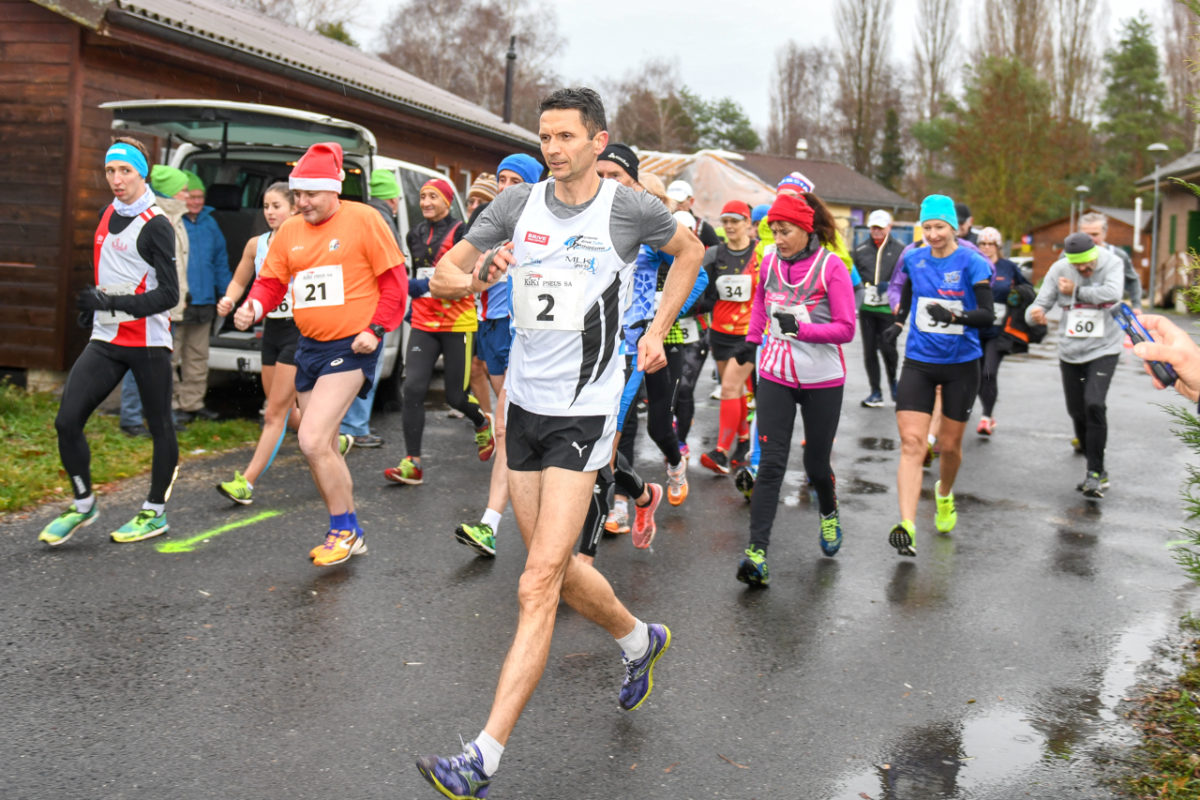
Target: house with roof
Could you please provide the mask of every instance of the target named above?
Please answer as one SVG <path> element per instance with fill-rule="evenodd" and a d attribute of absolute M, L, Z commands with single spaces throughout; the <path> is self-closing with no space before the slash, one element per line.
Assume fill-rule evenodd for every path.
<path fill-rule="evenodd" d="M 1108 219 L 1107 242 L 1123 249 L 1130 254 L 1144 290 L 1149 280 L 1149 255 L 1151 247 L 1150 226 L 1150 214 L 1148 209 L 1143 210 L 1139 220 L 1136 210 L 1104 206 L 1086 205 L 1082 213 L 1102 212 Z M 1040 281 L 1051 265 L 1061 257 L 1064 239 L 1077 228 L 1077 217 L 1065 216 L 1045 222 L 1029 231 L 1034 281 Z"/>
<path fill-rule="evenodd" d="M 1156 304 L 1171 304 L 1172 295 L 1177 288 L 1189 286 L 1190 253 L 1200 252 L 1200 197 L 1188 187 L 1176 182 L 1183 181 L 1193 184 L 1200 184 L 1200 150 L 1194 150 L 1176 159 L 1160 166 L 1158 176 L 1159 202 L 1158 247 L 1153 256 L 1156 265 L 1155 292 Z M 1145 206 L 1149 209 L 1153 203 L 1155 176 L 1152 172 L 1136 182 L 1135 189 L 1144 199 Z"/>
<path fill-rule="evenodd" d="M 215 0 L 0 0 L 0 132 L 4 143 L 0 163 L 0 367 L 53 370 L 67 369 L 82 347 L 87 333 L 75 325 L 74 295 L 91 277 L 91 242 L 99 210 L 111 200 L 100 167 L 113 133 L 113 113 L 100 104 L 126 100 L 190 98 L 262 104 L 318 113 L 358 124 L 374 132 L 380 154 L 439 169 L 462 189 L 474 173 L 493 170 L 502 157 L 514 152 L 538 153 L 538 139 L 532 133 L 358 49 Z M 161 153 L 169 143 L 153 141 L 151 151 Z"/>
<path fill-rule="evenodd" d="M 800 171 L 813 182 L 816 194 L 827 204 L 841 228 L 847 231 L 852 225 L 862 224 L 869 213 L 878 208 L 886 209 L 895 216 L 916 210 L 916 205 L 878 183 L 837 162 L 823 160 L 717 150 L 701 150 L 691 154 L 683 154 L 646 151 L 639 151 L 639 172 L 653 172 L 667 183 L 683 179 L 692 185 L 695 199 L 693 211 L 715 224 L 724 203 L 734 199 L 743 200 L 752 206 L 773 201 L 779 180 L 794 171 Z"/>

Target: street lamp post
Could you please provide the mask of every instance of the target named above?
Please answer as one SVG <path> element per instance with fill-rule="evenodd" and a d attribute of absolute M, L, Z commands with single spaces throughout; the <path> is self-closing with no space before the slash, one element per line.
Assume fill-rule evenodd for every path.
<path fill-rule="evenodd" d="M 1153 143 L 1147 147 L 1147 151 L 1151 153 L 1154 160 L 1154 189 L 1152 213 L 1152 243 L 1150 257 L 1149 290 L 1149 305 L 1153 311 L 1156 287 L 1156 265 L 1158 258 L 1158 237 L 1159 219 L 1158 215 L 1159 207 L 1159 167 L 1162 153 L 1167 151 L 1167 146 L 1162 143 Z"/>

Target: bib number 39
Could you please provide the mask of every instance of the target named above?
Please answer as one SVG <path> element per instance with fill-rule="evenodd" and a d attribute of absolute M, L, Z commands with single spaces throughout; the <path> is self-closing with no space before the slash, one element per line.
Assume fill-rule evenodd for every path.
<path fill-rule="evenodd" d="M 962 314 L 964 304 L 960 301 L 937 298 L 922 297 L 918 299 L 916 319 L 917 329 L 927 333 L 947 335 L 964 335 L 964 325 L 958 324 L 937 322 L 930 316 L 929 308 L 932 303 L 936 303 L 948 309 L 955 314 Z"/>
<path fill-rule="evenodd" d="M 344 288 L 341 264 L 312 268 L 298 273 L 294 279 L 294 302 L 297 309 L 321 307 L 340 306 L 344 304 Z"/>

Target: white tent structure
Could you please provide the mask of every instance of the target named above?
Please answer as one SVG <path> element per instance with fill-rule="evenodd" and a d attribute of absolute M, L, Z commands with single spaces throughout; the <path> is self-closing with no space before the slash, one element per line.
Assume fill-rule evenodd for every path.
<path fill-rule="evenodd" d="M 660 177 L 667 184 L 675 180 L 686 180 L 693 188 L 695 200 L 692 212 L 717 226 L 722 206 L 730 200 L 743 200 L 751 206 L 772 202 L 775 197 L 775 187 L 768 184 L 738 164 L 744 160 L 741 154 L 720 150 L 701 150 L 691 154 L 681 154 L 642 150 L 638 152 L 640 173 L 650 172 Z"/>

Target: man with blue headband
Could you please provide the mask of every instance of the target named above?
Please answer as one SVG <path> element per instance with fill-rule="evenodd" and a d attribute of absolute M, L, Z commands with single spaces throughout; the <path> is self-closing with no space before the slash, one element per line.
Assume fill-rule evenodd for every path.
<path fill-rule="evenodd" d="M 94 239 L 94 285 L 83 289 L 77 300 L 81 323 L 91 328 L 90 340 L 68 375 L 55 423 L 61 460 L 74 492 L 74 503 L 42 530 L 39 540 L 53 547 L 64 545 L 76 531 L 93 523 L 100 513 L 91 486 L 90 453 L 83 430 L 87 419 L 131 370 L 134 374 L 142 401 L 146 423 L 154 442 L 150 491 L 142 508 L 131 521 L 111 533 L 113 542 L 137 542 L 167 532 L 165 505 L 176 472 L 178 447 L 171 416 L 172 385 L 170 311 L 179 298 L 174 227 L 155 203 L 155 194 L 148 185 L 149 161 L 144 147 L 134 139 L 116 139 L 105 155 L 104 173 L 114 199 L 103 211 Z"/>

